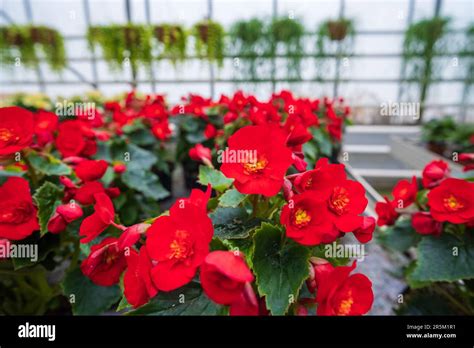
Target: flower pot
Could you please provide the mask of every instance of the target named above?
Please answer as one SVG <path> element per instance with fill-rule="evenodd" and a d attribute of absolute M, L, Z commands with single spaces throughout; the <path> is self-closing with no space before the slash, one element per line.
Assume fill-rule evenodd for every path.
<path fill-rule="evenodd" d="M 327 23 L 329 34 L 330 39 L 334 41 L 341 41 L 347 36 L 348 26 L 346 22 L 340 21 L 330 21 Z"/>
<path fill-rule="evenodd" d="M 159 26 L 155 27 L 155 36 L 157 40 L 165 44 L 166 34 L 168 35 L 168 40 L 171 45 L 175 44 L 178 40 L 179 37 L 182 36 L 182 28 L 178 26 L 171 26 L 167 27 L 163 26 Z M 166 32 L 166 28 L 168 28 L 168 32 Z"/>
<path fill-rule="evenodd" d="M 430 151 L 440 155 L 443 155 L 446 150 L 446 144 L 442 142 L 428 142 L 427 145 L 427 149 Z"/>
<path fill-rule="evenodd" d="M 198 26 L 198 30 L 200 39 L 204 42 L 207 43 L 209 36 L 209 26 L 206 24 L 201 24 L 199 25 Z"/>

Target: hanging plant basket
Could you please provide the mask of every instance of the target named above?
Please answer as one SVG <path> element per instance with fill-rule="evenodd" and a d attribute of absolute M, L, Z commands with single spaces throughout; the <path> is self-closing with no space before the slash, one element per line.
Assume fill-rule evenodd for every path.
<path fill-rule="evenodd" d="M 56 71 L 60 71 L 64 69 L 66 65 L 66 58 L 63 38 L 59 32 L 51 28 L 43 26 L 12 26 L 0 28 L 0 32 L 2 53 L 1 61 L 5 64 L 16 63 L 19 57 L 21 63 L 27 67 L 32 68 L 37 67 L 40 61 L 38 54 L 38 50 L 42 51 L 46 61 L 52 70 Z"/>
<path fill-rule="evenodd" d="M 351 25 L 350 21 L 346 20 L 342 19 L 344 20 L 331 20 L 327 22 L 327 26 L 329 34 L 330 39 L 333 41 L 341 41 L 345 39 L 350 29 L 350 25 Z"/>
<path fill-rule="evenodd" d="M 183 60 L 186 58 L 187 40 L 187 34 L 183 27 L 179 25 L 173 24 L 162 24 L 154 27 L 153 32 L 156 39 L 160 45 L 161 49 L 160 57 L 170 58 L 174 65 L 178 60 Z"/>
<path fill-rule="evenodd" d="M 111 69 L 121 71 L 126 60 L 128 58 L 133 70 L 137 69 L 139 65 L 149 66 L 152 60 L 151 37 L 150 28 L 146 26 L 130 24 L 126 25 L 114 25 L 89 28 L 87 37 L 91 48 L 98 46 L 102 49 L 103 55 L 105 60 Z"/>
<path fill-rule="evenodd" d="M 193 35 L 195 39 L 195 49 L 198 56 L 207 58 L 210 62 L 215 61 L 220 67 L 223 65 L 224 49 L 224 35 L 225 35 L 223 27 L 218 23 L 208 20 L 197 23 L 193 28 Z"/>

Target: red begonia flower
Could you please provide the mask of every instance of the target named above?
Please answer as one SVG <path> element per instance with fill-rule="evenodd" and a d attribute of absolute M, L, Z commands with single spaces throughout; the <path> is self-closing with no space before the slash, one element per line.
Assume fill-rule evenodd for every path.
<path fill-rule="evenodd" d="M 49 143 L 54 141 L 54 137 L 53 132 L 57 130 L 58 124 L 58 116 L 54 113 L 41 110 L 34 115 L 35 123 L 35 132 L 34 130 L 36 136 L 37 142 L 41 147 Z"/>
<path fill-rule="evenodd" d="M 151 272 L 154 283 L 159 290 L 170 291 L 178 288 L 190 282 L 209 251 L 209 246 L 213 233 L 213 225 L 206 211 L 207 201 L 202 200 L 180 199 L 171 207 L 169 216 L 162 216 L 155 220 L 147 232 L 147 249 L 152 259 L 158 262 Z"/>
<path fill-rule="evenodd" d="M 474 218 L 474 184 L 461 179 L 448 178 L 441 182 L 441 184 L 433 189 L 428 194 L 428 203 L 432 217 L 437 221 L 443 222 L 446 221 L 456 224 L 465 223 Z"/>
<path fill-rule="evenodd" d="M 326 158 L 320 158 L 316 164 L 315 169 L 303 173 L 295 178 L 294 183 L 295 187 L 299 192 L 303 192 L 307 190 L 312 190 L 323 191 L 325 196 L 329 195 L 332 188 L 338 182 L 346 180 L 344 165 L 340 164 L 329 164 L 329 160 Z"/>
<path fill-rule="evenodd" d="M 113 223 L 114 219 L 115 212 L 113 204 L 109 197 L 104 193 L 98 193 L 94 195 L 95 202 L 94 207 L 94 213 L 83 220 L 79 230 L 79 234 L 82 238 L 80 243 L 87 243 L 94 239 L 101 233 L 111 224 Z"/>
<path fill-rule="evenodd" d="M 32 113 L 25 109 L 18 107 L 5 107 L 0 109 L 0 156 L 9 155 L 22 150 L 30 145 L 32 141 L 34 132 L 34 118 Z"/>
<path fill-rule="evenodd" d="M 361 243 L 366 243 L 372 240 L 373 233 L 375 229 L 376 221 L 374 217 L 368 216 L 364 216 L 362 220 L 362 223 L 360 227 L 353 231 L 353 233 L 357 240 Z"/>
<path fill-rule="evenodd" d="M 152 261 L 149 256 L 147 251 L 146 246 L 142 246 L 138 254 L 134 249 L 130 249 L 130 254 L 126 257 L 127 265 L 127 269 L 124 275 L 123 281 L 124 285 L 124 294 L 128 302 L 135 308 L 139 307 L 147 303 L 149 300 L 157 295 L 158 290 L 153 283 L 151 277 Z"/>
<path fill-rule="evenodd" d="M 74 203 L 67 203 L 69 204 L 64 204 L 57 207 L 55 212 L 48 222 L 48 231 L 56 234 L 64 231 L 68 224 L 82 217 L 83 213 L 82 208 L 78 204 Z"/>
<path fill-rule="evenodd" d="M 442 223 L 433 219 L 433 218 L 429 212 L 418 212 L 413 214 L 411 222 L 413 227 L 417 233 L 424 235 L 440 235 L 442 231 Z"/>
<path fill-rule="evenodd" d="M 282 187 L 285 174 L 292 163 L 292 154 L 290 149 L 286 145 L 286 137 L 285 132 L 275 126 L 265 125 L 260 126 L 248 126 L 240 129 L 229 138 L 224 162 L 221 166 L 221 171 L 229 178 L 235 179 L 234 184 L 238 191 L 245 194 L 261 194 L 268 197 L 276 195 Z M 238 158 L 238 154 L 245 154 L 244 158 Z"/>
<path fill-rule="evenodd" d="M 247 282 L 244 286 L 244 288 L 237 300 L 230 304 L 229 313 L 232 316 L 256 316 L 261 314 L 260 305 L 255 293 L 253 289 L 251 284 Z M 262 315 L 266 314 L 262 310 Z"/>
<path fill-rule="evenodd" d="M 312 191 L 307 191 L 297 195 L 294 195 L 287 205 L 283 207 L 280 219 L 281 224 L 286 226 L 286 233 L 288 237 L 293 239 L 301 244 L 310 246 L 319 244 L 329 239 L 337 238 L 338 232 L 334 228 L 327 204 L 324 200 L 319 199 Z"/>
<path fill-rule="evenodd" d="M 206 295 L 213 301 L 219 304 L 226 305 L 230 305 L 240 299 L 246 283 L 252 282 L 254 278 L 250 270 L 243 259 L 242 255 L 237 255 L 233 252 L 227 251 L 213 251 L 207 255 L 200 269 L 200 274 L 201 284 Z"/>
<path fill-rule="evenodd" d="M 306 282 L 308 289 L 311 293 L 315 293 L 321 283 L 327 275 L 328 275 L 334 270 L 334 266 L 326 260 L 315 257 L 310 258 L 310 275 Z"/>
<path fill-rule="evenodd" d="M 393 225 L 400 214 L 396 212 L 395 207 L 395 202 L 393 201 L 389 201 L 387 197 L 385 197 L 385 202 L 377 202 L 375 206 L 375 210 L 378 216 L 377 226 L 381 226 L 388 225 Z"/>
<path fill-rule="evenodd" d="M 355 181 L 347 179 L 345 174 L 343 165 L 329 164 L 326 159 L 317 161 L 316 168 L 295 178 L 295 185 L 299 191 L 307 192 L 308 189 L 313 195 L 326 202 L 329 211 L 331 215 L 331 219 L 338 230 L 346 233 L 353 231 L 362 224 L 362 214 L 367 206 L 368 201 L 365 195 L 365 190 L 361 184 Z M 323 242 L 331 242 L 332 240 L 327 241 L 323 240 Z"/>
<path fill-rule="evenodd" d="M 449 166 L 445 161 L 439 160 L 434 160 L 425 166 L 422 173 L 422 183 L 425 188 L 432 188 L 438 185 L 445 179 L 450 176 L 450 170 Z"/>
<path fill-rule="evenodd" d="M 207 124 L 204 131 L 204 136 L 205 134 L 206 139 L 210 139 L 214 138 L 217 134 L 217 130 L 216 130 L 215 126 L 210 123 L 208 124 Z"/>
<path fill-rule="evenodd" d="M 94 155 L 97 150 L 97 146 L 94 133 L 90 126 L 84 122 L 76 120 L 62 122 L 59 126 L 59 131 L 55 142 L 56 146 L 63 157 L 78 156 L 88 157 Z"/>
<path fill-rule="evenodd" d="M 106 161 L 102 160 L 86 160 L 79 163 L 75 168 L 75 173 L 82 181 L 87 182 L 99 180 L 105 173 L 107 169 L 108 165 Z"/>
<path fill-rule="evenodd" d="M 36 208 L 33 203 L 28 181 L 19 177 L 9 177 L 6 181 L 0 188 L 0 238 L 6 238 L 10 240 L 20 240 L 26 238 L 39 228 L 36 212 Z"/>
<path fill-rule="evenodd" d="M 92 181 L 84 183 L 81 187 L 74 190 L 75 193 L 73 198 L 83 205 L 89 205 L 95 203 L 94 195 L 98 193 L 104 193 L 105 189 L 102 183 L 97 181 Z"/>
<path fill-rule="evenodd" d="M 371 281 L 364 274 L 349 274 L 356 268 L 356 260 L 351 266 L 347 266 L 335 267 L 330 273 L 325 276 L 324 281 L 321 281 L 317 291 L 316 301 L 318 305 L 317 310 L 317 315 L 331 315 L 350 316 L 366 314 L 371 308 L 373 303 L 374 298 Z"/>
<path fill-rule="evenodd" d="M 119 249 L 118 246 L 117 238 L 112 237 L 108 237 L 98 244 L 91 246 L 91 251 L 88 257 L 84 259 L 81 265 L 82 273 L 92 280 L 96 284 L 102 286 L 111 286 L 118 283 L 122 274 L 126 267 L 126 260 L 124 251 Z"/>
<path fill-rule="evenodd" d="M 147 230 L 150 226 L 150 224 L 144 223 L 138 223 L 140 224 L 136 224 L 129 227 L 120 235 L 119 240 L 119 248 L 122 249 L 133 246 Z"/>
<path fill-rule="evenodd" d="M 206 147 L 201 144 L 197 144 L 189 150 L 189 155 L 192 160 L 200 162 L 201 161 L 205 163 L 211 163 L 212 158 L 211 149 L 210 149 Z"/>
<path fill-rule="evenodd" d="M 403 180 L 399 181 L 393 189 L 392 193 L 394 198 L 395 204 L 400 208 L 405 208 L 412 204 L 415 201 L 418 189 L 416 179 L 415 175 L 410 183 L 408 180 Z"/>

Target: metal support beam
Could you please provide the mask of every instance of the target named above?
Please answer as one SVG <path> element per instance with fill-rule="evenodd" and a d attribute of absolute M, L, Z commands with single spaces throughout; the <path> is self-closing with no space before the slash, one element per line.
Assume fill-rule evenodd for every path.
<path fill-rule="evenodd" d="M 144 5 L 145 5 L 145 9 L 146 23 L 149 25 L 151 25 L 151 9 L 150 0 L 145 0 Z M 152 61 L 150 65 L 151 85 L 153 94 L 154 93 L 156 93 L 156 86 L 155 77 L 154 62 Z"/>
<path fill-rule="evenodd" d="M 276 53 L 277 48 L 274 42 L 272 40 L 272 46 L 273 44 L 272 50 L 273 54 L 271 62 L 271 68 L 272 88 L 272 93 L 276 93 L 276 57 L 277 51 Z M 272 3 L 272 20 L 276 20 L 278 16 L 278 0 L 273 0 Z"/>
<path fill-rule="evenodd" d="M 339 90 L 340 69 L 341 61 L 342 45 L 341 41 L 338 41 L 337 46 L 336 60 L 335 79 L 333 93 L 333 97 L 335 98 L 337 97 L 339 93 L 338 88 Z M 339 5 L 339 19 L 341 19 L 344 17 L 345 7 L 345 0 L 340 0 Z"/>
<path fill-rule="evenodd" d="M 91 49 L 91 64 L 93 79 L 93 85 L 95 89 L 98 89 L 99 87 L 98 71 L 97 66 L 97 60 L 94 47 L 93 46 L 89 49 Z M 87 28 L 91 27 L 91 18 L 90 13 L 89 0 L 83 0 L 83 3 L 84 15 Z"/>
<path fill-rule="evenodd" d="M 210 94 L 211 98 L 214 98 L 215 94 L 215 70 L 214 63 L 210 61 L 209 64 L 210 84 Z M 207 16 L 208 20 L 212 20 L 213 14 L 213 0 L 208 0 L 207 2 L 208 10 L 208 14 Z"/>
<path fill-rule="evenodd" d="M 36 73 L 40 90 L 42 93 L 46 93 L 46 87 L 42 71 L 42 70 L 39 63 L 35 68 Z M 24 9 L 25 11 L 28 22 L 32 24 L 33 22 L 33 14 L 31 4 L 29 0 L 23 0 Z"/>

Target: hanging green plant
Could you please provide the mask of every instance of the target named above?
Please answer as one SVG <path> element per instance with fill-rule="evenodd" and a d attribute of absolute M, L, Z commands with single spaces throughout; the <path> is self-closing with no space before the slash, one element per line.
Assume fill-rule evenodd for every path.
<path fill-rule="evenodd" d="M 449 18 L 434 17 L 434 18 L 421 20 L 409 26 L 405 34 L 403 46 L 403 58 L 406 69 L 406 77 L 409 83 L 417 82 L 419 90 L 420 114 L 418 122 L 421 122 L 424 109 L 424 105 L 432 80 L 437 74 L 440 68 L 433 58 L 440 52 L 446 52 L 447 41 L 443 39 L 448 30 Z"/>
<path fill-rule="evenodd" d="M 327 75 L 327 68 L 328 56 L 335 53 L 339 58 L 344 56 L 346 57 L 352 54 L 355 33 L 353 21 L 350 19 L 344 18 L 340 18 L 336 20 L 329 20 L 321 23 L 317 30 L 316 49 L 316 54 L 315 58 L 316 66 L 316 76 L 320 79 Z"/>
<path fill-rule="evenodd" d="M 198 56 L 207 58 L 210 62 L 215 61 L 219 67 L 223 67 L 224 49 L 224 37 L 225 33 L 223 27 L 219 23 L 209 20 L 205 20 L 194 25 L 192 32 L 195 39 L 195 49 Z"/>
<path fill-rule="evenodd" d="M 128 24 L 126 25 L 115 25 L 90 27 L 87 34 L 87 38 L 91 49 L 98 45 L 102 50 L 104 59 L 112 70 L 121 71 L 125 65 L 130 64 L 135 72 L 140 64 L 149 67 L 152 61 L 151 35 L 151 31 L 149 27 L 141 25 Z"/>
<path fill-rule="evenodd" d="M 0 27 L 0 32 L 1 42 L 0 40 L 1 60 L 2 64 L 22 64 L 29 68 L 34 68 L 38 66 L 40 61 L 40 56 L 43 55 L 45 60 L 52 70 L 57 71 L 63 70 L 66 66 L 66 58 L 63 37 L 59 32 L 51 28 L 43 26 L 12 26 L 8 27 Z"/>
<path fill-rule="evenodd" d="M 276 55 L 280 49 L 281 46 L 287 58 L 287 78 L 292 79 L 300 79 L 300 70 L 303 48 L 303 38 L 305 30 L 300 21 L 286 17 L 282 17 L 273 20 L 270 25 L 269 32 L 272 44 L 272 54 Z"/>
<path fill-rule="evenodd" d="M 229 32 L 234 57 L 239 58 L 239 71 L 241 71 L 244 78 L 254 80 L 258 80 L 258 67 L 262 65 L 263 60 L 259 58 L 259 55 L 263 55 L 269 49 L 268 42 L 265 38 L 265 26 L 264 22 L 256 18 L 248 20 L 242 20 L 234 23 Z"/>
<path fill-rule="evenodd" d="M 174 65 L 178 61 L 182 61 L 186 58 L 187 38 L 187 34 L 183 27 L 179 25 L 171 24 L 167 24 L 163 23 L 154 27 L 154 35 L 160 45 L 160 57 L 165 58 L 169 58 Z"/>

